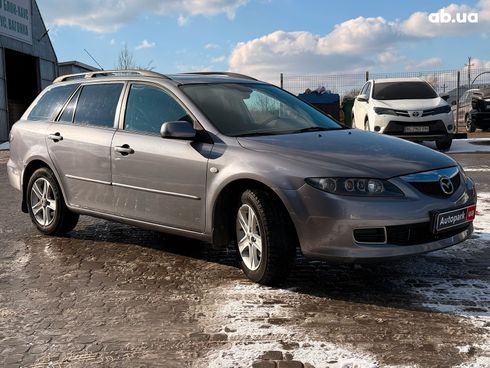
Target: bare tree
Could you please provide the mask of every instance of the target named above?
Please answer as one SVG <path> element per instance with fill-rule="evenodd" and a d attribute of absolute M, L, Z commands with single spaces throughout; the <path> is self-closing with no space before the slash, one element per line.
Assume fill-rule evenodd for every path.
<path fill-rule="evenodd" d="M 116 66 L 116 70 L 138 69 L 136 70 L 154 70 L 154 66 L 151 65 L 153 61 L 151 61 L 145 66 L 140 65 L 137 63 L 133 53 L 128 47 L 125 43 L 118 56 L 118 61 Z"/>

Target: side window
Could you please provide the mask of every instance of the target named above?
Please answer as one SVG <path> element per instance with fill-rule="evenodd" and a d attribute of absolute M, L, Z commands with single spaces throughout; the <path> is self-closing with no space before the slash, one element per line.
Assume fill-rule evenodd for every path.
<path fill-rule="evenodd" d="M 366 86 L 366 90 L 365 93 L 368 97 L 369 99 L 371 92 L 371 84 L 369 81 Z"/>
<path fill-rule="evenodd" d="M 159 134 L 161 126 L 164 122 L 175 121 L 187 121 L 193 123 L 192 119 L 179 103 L 171 96 L 159 88 L 147 85 L 139 84 L 133 84 L 130 90 L 126 110 L 124 124 L 124 129 L 130 131 Z"/>
<path fill-rule="evenodd" d="M 123 86 L 123 84 L 118 84 L 105 84 L 89 85 L 83 86 L 79 96 L 74 119 L 74 124 L 96 126 L 98 127 L 113 128 L 117 106 Z"/>
<path fill-rule="evenodd" d="M 71 84 L 52 88 L 43 95 L 31 111 L 28 117 L 29 120 L 50 120 L 54 119 L 66 101 L 79 85 L 80 84 Z"/>
<path fill-rule="evenodd" d="M 366 91 L 369 83 L 365 83 L 365 84 L 362 88 L 359 94 L 362 95 L 362 94 L 366 94 Z"/>
<path fill-rule="evenodd" d="M 60 117 L 57 121 L 63 122 L 72 123 L 76 105 L 80 94 L 80 89 L 71 99 L 69 103 L 67 104 Z"/>

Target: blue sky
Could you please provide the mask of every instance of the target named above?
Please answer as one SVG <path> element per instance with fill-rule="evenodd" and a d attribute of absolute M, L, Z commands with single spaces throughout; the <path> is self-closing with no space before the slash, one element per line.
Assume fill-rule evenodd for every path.
<path fill-rule="evenodd" d="M 357 72 L 363 70 L 382 71 L 431 70 L 462 68 L 468 56 L 473 56 L 475 66 L 490 67 L 490 0 L 470 1 L 453 4 L 447 1 L 345 1 L 340 2 L 313 0 L 169 0 L 163 1 L 141 0 L 118 0 L 69 2 L 61 0 L 39 0 L 38 3 L 60 61 L 75 60 L 94 65 L 83 49 L 87 49 L 106 70 L 114 67 L 123 44 L 127 44 L 139 64 L 143 66 L 150 64 L 158 71 L 168 73 L 196 70 L 230 70 L 247 73 L 272 81 L 277 80 L 280 72 L 288 74 L 321 74 Z M 428 22 L 428 14 L 438 11 L 442 8 L 453 16 L 457 13 L 478 13 L 478 23 L 436 24 Z"/>

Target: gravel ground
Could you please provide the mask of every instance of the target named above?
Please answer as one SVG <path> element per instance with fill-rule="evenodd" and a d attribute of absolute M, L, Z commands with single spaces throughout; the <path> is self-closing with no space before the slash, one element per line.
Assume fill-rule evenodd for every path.
<path fill-rule="evenodd" d="M 462 154 L 454 155 L 476 180 L 479 192 L 476 231 L 472 239 L 449 249 L 398 261 L 369 265 L 334 265 L 321 262 L 307 262 L 300 256 L 291 277 L 277 288 L 262 287 L 247 281 L 235 264 L 235 252 L 211 250 L 206 244 L 83 216 L 77 228 L 65 237 L 44 237 L 35 231 L 27 215 L 19 211 L 19 195 L 7 183 L 5 166 L 9 152 L 0 152 L 0 365 L 4 367 L 83 367 L 96 366 L 119 367 L 285 367 L 490 367 L 490 154 Z"/>

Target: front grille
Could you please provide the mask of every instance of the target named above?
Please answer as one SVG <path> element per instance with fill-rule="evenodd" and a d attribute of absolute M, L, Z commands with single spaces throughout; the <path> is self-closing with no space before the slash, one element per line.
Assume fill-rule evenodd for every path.
<path fill-rule="evenodd" d="M 452 192 L 449 196 L 442 191 L 439 181 L 431 181 L 427 182 L 421 181 L 419 182 L 409 182 L 411 185 L 421 192 L 425 194 L 430 196 L 441 197 L 448 197 L 452 195 Z M 454 189 L 453 193 L 457 191 L 461 183 L 461 178 L 458 172 L 458 174 L 454 176 L 451 180 Z"/>
<path fill-rule="evenodd" d="M 399 121 L 391 120 L 388 124 L 384 131 L 384 134 L 395 135 L 402 135 L 406 134 L 413 135 L 422 135 L 420 136 L 431 134 L 448 134 L 444 123 L 442 120 L 420 121 Z M 407 126 L 429 126 L 429 132 L 417 133 L 405 133 L 403 129 Z"/>
<path fill-rule="evenodd" d="M 421 244 L 444 239 L 451 237 L 467 229 L 471 225 L 467 223 L 460 227 L 438 234 L 433 234 L 431 230 L 431 223 L 428 222 L 414 224 L 391 226 L 386 226 L 387 236 L 387 242 L 390 244 L 405 246 L 412 245 Z"/>

